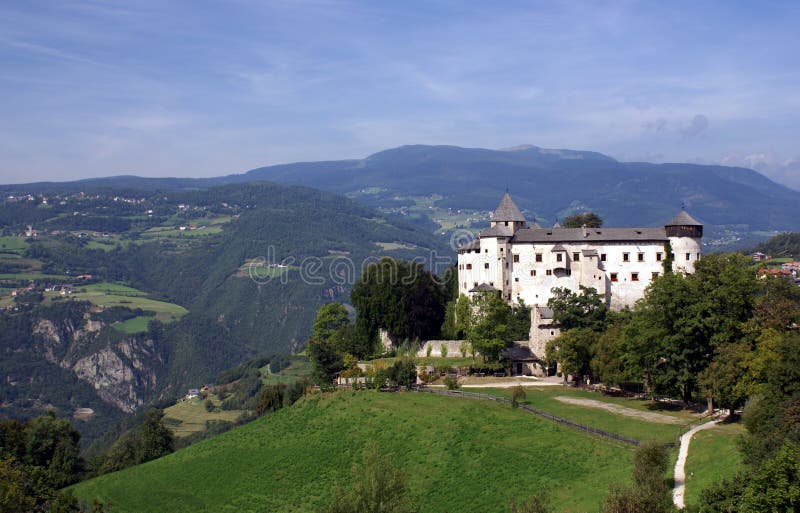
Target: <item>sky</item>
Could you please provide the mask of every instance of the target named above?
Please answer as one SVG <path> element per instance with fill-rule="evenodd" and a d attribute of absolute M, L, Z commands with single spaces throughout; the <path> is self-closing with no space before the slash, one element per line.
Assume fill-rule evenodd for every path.
<path fill-rule="evenodd" d="M 751 167 L 800 190 L 800 65 L 800 1 L 547 2 L 283 0 L 72 1 L 0 0 L 0 184 L 130 174 L 145 176 L 218 176 L 278 163 L 356 158 L 405 144 L 448 144 L 469 147 L 500 148 L 523 145 L 598 151 L 625 161 L 717 163 Z"/>

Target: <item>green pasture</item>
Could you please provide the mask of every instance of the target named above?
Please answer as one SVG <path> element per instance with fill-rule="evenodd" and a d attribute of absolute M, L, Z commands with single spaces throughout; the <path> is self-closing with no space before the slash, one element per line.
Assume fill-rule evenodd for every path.
<path fill-rule="evenodd" d="M 112 501 L 115 512 L 233 512 L 248 511 L 319 512 L 329 501 L 333 485 L 347 482 L 352 465 L 359 461 L 366 445 L 375 443 L 388 461 L 404 470 L 411 490 L 425 512 L 477 511 L 484 512 L 506 512 L 510 497 L 526 497 L 543 490 L 551 494 L 559 511 L 596 511 L 610 484 L 627 480 L 631 470 L 633 450 L 626 446 L 605 442 L 580 431 L 553 423 L 509 406 L 488 402 L 413 393 L 344 392 L 328 395 L 315 394 L 290 407 L 160 459 L 76 485 L 73 489 L 80 499 Z"/>

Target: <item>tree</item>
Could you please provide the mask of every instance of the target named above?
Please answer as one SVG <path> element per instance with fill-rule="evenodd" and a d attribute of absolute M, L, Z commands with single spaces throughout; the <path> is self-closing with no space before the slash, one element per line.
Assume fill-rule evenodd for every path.
<path fill-rule="evenodd" d="M 394 364 L 388 368 L 386 376 L 390 382 L 397 386 L 403 386 L 407 388 L 415 384 L 417 376 L 416 366 L 412 358 L 401 358 L 394 362 Z"/>
<path fill-rule="evenodd" d="M 336 374 L 343 369 L 342 355 L 336 349 L 332 341 L 313 337 L 307 342 L 307 352 L 312 365 L 312 379 L 321 386 L 330 386 Z"/>
<path fill-rule="evenodd" d="M 565 377 L 569 374 L 578 377 L 591 373 L 591 365 L 592 354 L 599 335 L 591 329 L 585 328 L 576 328 L 564 332 L 557 338 L 549 341 L 546 346 L 545 359 L 550 362 L 558 362 Z"/>
<path fill-rule="evenodd" d="M 25 461 L 29 464 L 47 469 L 52 485 L 58 488 L 68 485 L 77 481 L 84 470 L 85 464 L 80 455 L 80 433 L 73 428 L 66 419 L 56 418 L 52 411 L 31 421 L 26 430 L 26 440 Z"/>
<path fill-rule="evenodd" d="M 594 346 L 590 367 L 594 378 L 605 384 L 620 384 L 627 381 L 635 381 L 642 377 L 640 372 L 639 375 L 632 374 L 625 364 L 623 358 L 623 330 L 630 317 L 630 311 L 619 312 L 609 311 L 607 319 L 607 327 L 599 336 Z"/>
<path fill-rule="evenodd" d="M 524 389 L 521 385 L 518 385 L 512 389 L 512 406 L 516 409 L 518 406 L 520 401 L 526 400 L 527 395 Z"/>
<path fill-rule="evenodd" d="M 587 212 L 572 215 L 565 218 L 561 224 L 562 227 L 567 228 L 580 228 L 584 226 L 591 228 L 597 228 L 602 227 L 603 221 L 601 217 L 593 212 Z"/>
<path fill-rule="evenodd" d="M 146 412 L 143 423 L 137 430 L 138 447 L 137 448 L 137 462 L 141 463 L 153 460 L 161 457 L 174 451 L 174 441 L 172 433 L 163 423 L 164 414 L 162 410 L 155 409 L 151 409 Z"/>
<path fill-rule="evenodd" d="M 513 306 L 509 320 L 509 334 L 512 339 L 516 341 L 523 340 L 528 340 L 530 336 L 531 318 L 531 308 L 525 304 L 524 300 L 520 299 L 518 304 Z"/>
<path fill-rule="evenodd" d="M 315 320 L 312 329 L 313 336 L 323 340 L 328 340 L 341 328 L 350 324 L 349 315 L 346 308 L 340 303 L 336 302 L 332 302 L 321 307 L 317 312 Z"/>
<path fill-rule="evenodd" d="M 475 349 L 484 357 L 484 361 L 497 361 L 502 350 L 510 346 L 513 342 L 512 334 L 509 328 L 509 322 L 511 315 L 511 309 L 498 293 L 490 292 L 476 294 L 472 302 L 469 328 L 467 338 Z"/>
<path fill-rule="evenodd" d="M 386 257 L 377 262 L 367 265 L 362 274 L 355 284 L 351 293 L 351 300 L 356 310 L 356 324 L 361 323 L 370 334 L 376 333 L 379 328 L 385 329 L 392 335 L 399 338 L 428 340 L 438 335 L 444 321 L 446 298 L 439 279 L 424 269 L 423 264 L 393 259 Z"/>
<path fill-rule="evenodd" d="M 604 299 L 598 294 L 596 289 L 580 285 L 578 294 L 566 288 L 556 287 L 551 290 L 552 295 L 547 304 L 553 311 L 553 320 L 558 322 L 562 330 L 567 330 L 575 328 L 586 328 L 596 331 L 602 331 L 607 311 Z"/>
<path fill-rule="evenodd" d="M 284 406 L 284 394 L 287 386 L 283 383 L 279 383 L 274 385 L 268 385 L 262 390 L 256 410 L 256 414 L 260 416 L 268 412 L 275 411 Z"/>
<path fill-rule="evenodd" d="M 163 423 L 163 411 L 155 409 L 149 409 L 145 414 L 141 424 L 136 428 L 121 435 L 105 455 L 104 460 L 99 470 L 101 474 L 115 471 L 152 460 L 161 457 L 174 451 L 174 439 L 172 433 Z"/>
<path fill-rule="evenodd" d="M 615 485 L 603 503 L 602 513 L 671 513 L 675 511 L 672 501 L 671 492 L 666 479 L 666 473 L 668 466 L 668 456 L 664 446 L 655 442 L 649 442 L 641 445 L 637 448 L 634 459 L 634 469 L 632 473 L 630 486 Z"/>
<path fill-rule="evenodd" d="M 371 445 L 365 449 L 362 464 L 352 466 L 349 486 L 340 485 L 334 488 L 332 502 L 326 512 L 331 513 L 350 513 L 354 512 L 373 513 L 416 513 L 418 508 L 407 487 L 405 475 L 397 468 L 392 465 L 390 460 L 378 452 L 377 446 Z"/>

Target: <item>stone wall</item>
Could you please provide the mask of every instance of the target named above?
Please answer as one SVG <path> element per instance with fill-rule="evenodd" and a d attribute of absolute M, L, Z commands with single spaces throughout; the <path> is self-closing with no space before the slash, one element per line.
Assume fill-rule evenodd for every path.
<path fill-rule="evenodd" d="M 463 343 L 465 345 L 467 356 L 471 356 L 469 342 L 461 340 L 431 340 L 423 343 L 415 355 L 418 357 L 426 357 L 428 347 L 431 346 L 431 357 L 441 357 L 442 355 L 441 349 L 444 345 L 447 349 L 447 358 L 462 358 L 462 353 L 461 348 Z"/>

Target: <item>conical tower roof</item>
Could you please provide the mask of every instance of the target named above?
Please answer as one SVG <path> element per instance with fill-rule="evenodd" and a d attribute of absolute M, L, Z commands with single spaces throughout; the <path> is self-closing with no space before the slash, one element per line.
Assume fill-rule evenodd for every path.
<path fill-rule="evenodd" d="M 695 219 L 684 210 L 682 210 L 671 220 L 664 226 L 704 226 L 700 222 Z"/>
<path fill-rule="evenodd" d="M 497 208 L 491 216 L 491 221 L 496 222 L 514 221 L 519 222 L 525 222 L 526 220 L 524 216 L 511 198 L 507 191 L 502 198 Z"/>

